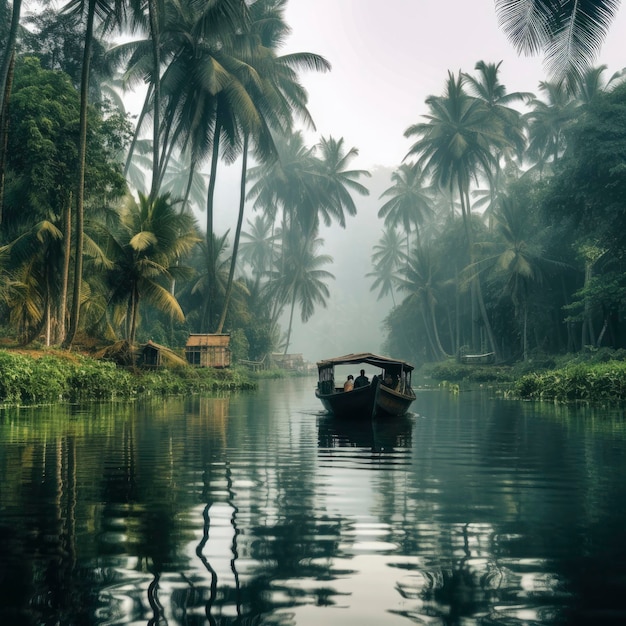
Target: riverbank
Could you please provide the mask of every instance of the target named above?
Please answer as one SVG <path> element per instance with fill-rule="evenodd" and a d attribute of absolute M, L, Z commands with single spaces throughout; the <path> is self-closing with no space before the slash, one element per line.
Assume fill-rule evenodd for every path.
<path fill-rule="evenodd" d="M 440 363 L 428 368 L 425 375 L 438 384 L 459 391 L 463 385 L 493 385 L 505 396 L 514 399 L 534 400 L 556 402 L 620 403 L 626 401 L 626 352 L 601 349 L 588 351 L 574 357 L 540 358 L 511 365 L 491 365 L 475 366 L 459 364 L 454 361 Z"/>
<path fill-rule="evenodd" d="M 99 360 L 77 353 L 58 350 L 26 351 L 0 350 L 0 405 L 22 405 L 45 404 L 63 401 L 73 402 L 78 401 L 131 399 L 140 397 L 178 395 L 192 393 L 254 389 L 256 384 L 247 371 L 236 367 L 221 369 L 188 367 L 184 366 L 151 370 L 121 367 L 110 361 Z"/>

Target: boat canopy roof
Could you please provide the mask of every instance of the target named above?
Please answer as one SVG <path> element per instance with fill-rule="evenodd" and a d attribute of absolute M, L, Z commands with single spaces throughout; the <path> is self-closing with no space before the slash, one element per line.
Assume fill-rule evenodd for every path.
<path fill-rule="evenodd" d="M 408 363 L 401 360 L 391 358 L 370 353 L 354 353 L 322 360 L 317 363 L 318 370 L 330 368 L 334 368 L 336 365 L 353 364 L 368 364 L 385 369 L 386 368 L 401 368 L 406 371 L 411 371 L 415 368 Z"/>

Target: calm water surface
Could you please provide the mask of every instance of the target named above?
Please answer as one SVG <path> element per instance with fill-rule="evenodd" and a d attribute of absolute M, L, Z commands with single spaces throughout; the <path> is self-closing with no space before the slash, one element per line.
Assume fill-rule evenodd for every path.
<path fill-rule="evenodd" d="M 384 423 L 341 422 L 324 414 L 313 395 L 314 379 L 262 382 L 258 392 L 215 398 L 196 397 L 146 403 L 3 410 L 0 418 L 0 624 L 281 625 L 285 626 L 430 624 L 440 625 L 626 624 L 626 419 L 622 411 L 566 408 L 496 400 L 487 392 L 455 395 L 437 391 L 420 392 L 409 417 Z"/>

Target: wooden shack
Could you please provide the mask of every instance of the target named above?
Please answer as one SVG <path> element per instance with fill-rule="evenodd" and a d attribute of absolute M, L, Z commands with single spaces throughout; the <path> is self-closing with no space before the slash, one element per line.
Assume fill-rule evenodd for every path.
<path fill-rule="evenodd" d="M 231 366 L 230 334 L 201 334 L 190 334 L 185 349 L 186 358 L 188 363 L 197 367 L 209 367 L 222 368 Z"/>
<path fill-rule="evenodd" d="M 272 355 L 272 359 L 276 367 L 290 371 L 303 371 L 306 369 L 302 353 L 282 354 L 274 353 Z"/>
<path fill-rule="evenodd" d="M 150 340 L 140 351 L 138 357 L 138 365 L 148 369 L 157 369 L 163 367 L 174 367 L 187 366 L 187 362 L 170 348 L 160 345 Z"/>

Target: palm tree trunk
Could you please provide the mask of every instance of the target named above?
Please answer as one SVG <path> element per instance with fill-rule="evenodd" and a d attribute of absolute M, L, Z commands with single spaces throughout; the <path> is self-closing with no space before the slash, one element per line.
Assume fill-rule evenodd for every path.
<path fill-rule="evenodd" d="M 288 351 L 292 329 L 293 318 L 295 309 L 296 299 L 296 294 L 295 289 L 292 298 L 290 314 L 288 330 L 285 347 L 284 355 L 288 354 Z"/>
<path fill-rule="evenodd" d="M 2 224 L 3 216 L 3 211 L 2 211 L 4 195 L 6 158 L 8 149 L 9 123 L 9 103 L 13 80 L 15 61 L 15 53 L 13 52 L 9 66 L 7 77 L 3 91 L 3 98 L 0 107 L 0 225 Z"/>
<path fill-rule="evenodd" d="M 209 183 L 207 193 L 207 211 L 206 234 L 207 260 L 207 268 L 208 286 L 207 301 L 205 305 L 205 318 L 203 326 L 210 331 L 212 312 L 212 306 L 215 292 L 216 272 L 213 245 L 213 239 L 214 199 L 216 183 L 216 174 L 219 157 L 219 149 L 221 129 L 220 123 L 217 119 L 215 123 L 210 175 Z"/>
<path fill-rule="evenodd" d="M 72 193 L 70 193 L 67 204 L 64 210 L 63 225 L 63 258 L 61 282 L 61 292 L 59 301 L 57 327 L 54 343 L 56 344 L 62 342 L 65 336 L 67 305 L 71 248 L 71 231 L 72 217 L 71 213 L 72 203 Z"/>
<path fill-rule="evenodd" d="M 139 136 L 141 128 L 149 107 L 149 102 L 152 95 L 153 86 L 149 85 L 145 99 L 142 107 L 128 152 L 124 169 L 124 176 L 127 176 Z"/>
<path fill-rule="evenodd" d="M 9 96 L 6 88 L 9 78 L 10 71 L 11 66 L 14 62 L 15 48 L 17 33 L 19 26 L 22 0 L 13 0 L 13 4 L 10 29 L 7 38 L 4 52 L 0 69 L 0 111 L 4 111 L 5 107 L 5 99 Z"/>
<path fill-rule="evenodd" d="M 482 293 L 479 277 L 477 276 L 472 280 L 475 287 L 477 301 L 492 352 L 494 353 L 496 362 L 499 361 L 497 346 L 493 332 L 487 313 Z M 462 211 L 466 233 L 468 240 L 468 248 L 470 263 L 473 263 L 474 259 L 473 239 L 470 220 L 471 216 L 469 208 L 470 207 L 468 190 L 463 189 L 459 180 L 459 190 L 460 194 Z"/>
<path fill-rule="evenodd" d="M 63 344 L 66 348 L 71 346 L 77 332 L 80 316 L 83 263 L 84 229 L 84 203 L 85 181 L 87 136 L 87 111 L 91 53 L 93 38 L 94 21 L 96 0 L 89 0 L 86 30 L 82 64 L 79 145 L 79 158 L 78 162 L 79 170 L 76 202 L 75 261 L 73 299 L 69 330 Z"/>
<path fill-rule="evenodd" d="M 153 99 L 153 155 L 152 180 L 150 196 L 151 200 L 155 199 L 158 193 L 159 175 L 159 162 L 160 152 L 159 147 L 160 125 L 160 43 L 158 13 L 158 6 L 156 0 L 148 0 L 149 17 L 154 70 L 153 79 L 154 90 Z"/>
<path fill-rule="evenodd" d="M 240 197 L 238 218 L 234 240 L 228 279 L 222 312 L 216 332 L 221 334 L 225 321 L 231 296 L 240 238 L 244 214 L 245 204 L 246 175 L 247 171 L 248 144 L 249 140 L 247 132 L 244 139 L 242 158 L 242 168 L 240 190 Z"/>

